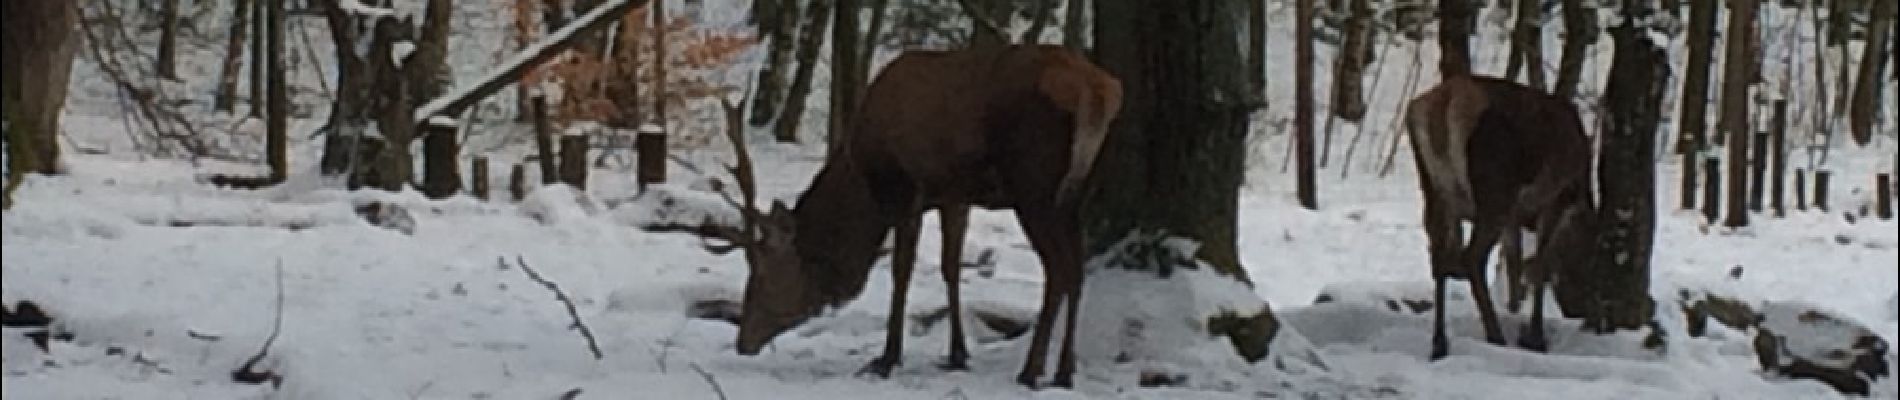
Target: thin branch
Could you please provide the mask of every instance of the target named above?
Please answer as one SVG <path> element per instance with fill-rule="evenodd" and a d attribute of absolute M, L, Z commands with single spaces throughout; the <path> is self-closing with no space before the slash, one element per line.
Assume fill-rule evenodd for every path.
<path fill-rule="evenodd" d="M 579 315 L 570 297 L 553 282 L 546 279 L 526 263 L 524 258 L 518 255 L 517 263 L 522 271 L 531 279 L 554 293 L 556 300 L 562 303 L 573 321 L 572 328 L 577 328 L 586 341 L 588 349 L 595 359 L 602 359 L 603 355 L 591 330 L 583 321 Z M 505 259 L 499 261 L 505 266 Z"/>
<path fill-rule="evenodd" d="M 254 369 L 267 355 L 270 348 L 281 333 L 284 304 L 283 265 L 281 258 L 275 264 L 277 290 L 275 306 L 275 314 L 272 329 L 258 352 L 251 357 L 237 370 L 232 372 L 232 378 L 239 382 L 256 384 L 268 381 L 280 386 L 283 378 L 270 370 L 258 371 Z"/>
<path fill-rule="evenodd" d="M 727 400 L 727 397 L 721 386 L 713 375 L 708 372 L 696 363 L 689 363 L 689 367 L 701 376 L 712 388 L 714 392 L 720 400 Z"/>

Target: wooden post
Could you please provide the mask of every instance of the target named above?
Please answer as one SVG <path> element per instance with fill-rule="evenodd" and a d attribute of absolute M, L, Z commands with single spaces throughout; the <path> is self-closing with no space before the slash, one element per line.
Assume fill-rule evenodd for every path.
<path fill-rule="evenodd" d="M 517 163 L 512 165 L 511 174 L 509 180 L 509 188 L 511 196 L 515 202 L 519 202 L 525 198 L 526 191 L 524 173 L 525 167 L 525 163 Z"/>
<path fill-rule="evenodd" d="M 1880 219 L 1887 220 L 1892 219 L 1894 215 L 1893 192 L 1893 182 L 1889 173 L 1878 173 L 1876 176 L 1876 214 Z"/>
<path fill-rule="evenodd" d="M 1721 164 L 1718 157 L 1709 157 L 1704 160 L 1704 191 L 1703 208 L 1704 214 L 1710 223 L 1716 223 L 1720 215 L 1720 206 L 1721 183 L 1720 170 Z"/>
<path fill-rule="evenodd" d="M 539 163 L 542 180 L 542 185 L 560 182 L 555 163 L 556 156 L 552 136 L 551 127 L 547 119 L 545 98 L 541 96 L 535 96 L 532 100 L 535 135 L 535 140 L 538 151 Z"/>
<path fill-rule="evenodd" d="M 485 201 L 489 199 L 489 163 L 487 157 L 483 156 L 478 156 L 473 158 L 471 165 L 471 173 L 470 192 L 477 199 Z"/>
<path fill-rule="evenodd" d="M 1831 175 L 1831 171 L 1825 170 L 1815 170 L 1814 184 L 1813 205 L 1817 210 L 1824 212 L 1828 212 L 1828 192 Z"/>
<path fill-rule="evenodd" d="M 1775 105 L 1775 109 L 1771 136 L 1768 145 L 1772 146 L 1773 174 L 1771 184 L 1770 203 L 1776 217 L 1783 217 L 1787 213 L 1784 201 L 1787 162 L 1786 157 L 1786 136 L 1787 122 L 1786 118 L 1787 100 L 1778 100 Z"/>
<path fill-rule="evenodd" d="M 1793 192 L 1794 192 L 1795 209 L 1798 211 L 1804 211 L 1808 210 L 1806 172 L 1805 169 L 1797 168 L 1794 173 Z"/>
<path fill-rule="evenodd" d="M 1769 139 L 1769 133 L 1764 131 L 1755 133 L 1750 164 L 1749 207 L 1752 212 L 1762 212 L 1764 205 L 1764 184 L 1769 160 L 1766 146 Z"/>
<path fill-rule="evenodd" d="M 566 135 L 561 138 L 560 169 L 560 182 L 568 184 L 580 190 L 586 189 L 588 166 L 587 162 L 588 144 L 588 138 L 584 135 Z"/>
<path fill-rule="evenodd" d="M 458 161 L 457 127 L 452 121 L 432 119 L 422 126 L 424 154 L 424 175 L 422 191 L 427 198 L 439 199 L 451 196 L 461 189 Z"/>
<path fill-rule="evenodd" d="M 655 125 L 644 125 L 638 131 L 635 144 L 637 155 L 637 183 L 642 189 L 648 184 L 665 182 L 666 176 L 666 165 L 665 161 L 666 153 L 666 134 L 662 127 Z"/>

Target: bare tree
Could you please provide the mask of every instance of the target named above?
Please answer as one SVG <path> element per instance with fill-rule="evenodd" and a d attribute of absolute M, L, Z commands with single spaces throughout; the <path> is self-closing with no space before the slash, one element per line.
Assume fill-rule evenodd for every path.
<path fill-rule="evenodd" d="M 1295 109 L 1294 113 L 1296 158 L 1298 165 L 1296 173 L 1298 199 L 1302 207 L 1317 211 L 1317 194 L 1314 159 L 1314 134 L 1313 97 L 1314 59 L 1313 34 L 1314 0 L 1296 0 L 1296 28 Z M 1447 69 L 1469 71 L 1468 60 L 1464 64 L 1456 61 L 1441 62 L 1441 71 Z M 1448 56 L 1446 60 L 1456 60 L 1457 56 Z M 1458 1 L 1449 1 L 1445 3 L 1455 3 Z"/>
<path fill-rule="evenodd" d="M 4 118 L 7 164 L 4 204 L 11 206 L 11 194 L 26 174 L 59 174 L 59 148 L 60 116 L 67 92 L 67 85 L 75 47 L 72 32 L 77 23 L 76 6 L 66 2 L 40 1 L 0 1 L 0 64 L 6 67 L 0 69 L 0 118 Z"/>
<path fill-rule="evenodd" d="M 234 0 L 232 20 L 228 34 L 225 59 L 223 64 L 217 91 L 214 97 L 214 109 L 221 111 L 229 112 L 234 109 L 236 93 L 240 75 L 247 36 L 251 0 Z"/>
<path fill-rule="evenodd" d="M 1250 90 L 1255 93 L 1264 93 L 1266 89 L 1267 78 L 1266 63 L 1266 51 L 1267 23 L 1266 0 L 1248 0 L 1248 24 L 1247 59 L 1246 65 Z M 1071 0 L 1071 19 L 1080 19 L 1074 10 L 1075 4 L 1082 0 Z"/>
<path fill-rule="evenodd" d="M 1880 108 L 1881 91 L 1887 84 L 1880 77 L 1882 68 L 1888 57 L 1881 53 L 1887 50 L 1890 33 L 1894 29 L 1896 6 L 1900 1 L 1875 1 L 1870 23 L 1865 37 L 1861 63 L 1858 75 L 1849 114 L 1849 123 L 1855 144 L 1864 146 L 1872 140 L 1875 114 Z"/>
<path fill-rule="evenodd" d="M 1578 307 L 1587 327 L 1603 333 L 1618 329 L 1640 329 L 1651 320 L 1655 304 L 1649 296 L 1650 262 L 1655 233 L 1656 142 L 1662 134 L 1659 130 L 1665 84 L 1670 78 L 1667 55 L 1643 33 L 1650 28 L 1642 25 L 1651 11 L 1640 0 L 1623 1 L 1623 23 L 1611 32 L 1615 42 L 1615 56 L 1602 103 L 1607 115 L 1600 122 L 1602 141 L 1597 177 L 1602 203 L 1596 218 L 1600 231 L 1595 254 L 1616 255 L 1595 258 L 1594 265 L 1569 271 L 1559 281 L 1589 286 L 1593 299 Z"/>
<path fill-rule="evenodd" d="M 1087 0 L 1067 0 L 1067 6 L 1063 31 L 1065 47 L 1081 50 L 1085 47 L 1088 28 L 1086 17 L 1086 12 L 1089 7 Z M 1261 0 L 1262 10 L 1264 10 L 1264 0 Z M 1263 44 L 1253 48 L 1263 48 Z"/>
<path fill-rule="evenodd" d="M 267 32 L 267 49 L 263 56 L 267 73 L 267 104 L 268 108 L 266 123 L 266 158 L 270 168 L 270 183 L 282 183 L 288 174 L 287 153 L 287 129 L 288 99 L 282 62 L 285 9 L 282 2 L 266 0 L 267 16 L 265 23 Z"/>
<path fill-rule="evenodd" d="M 1560 61 L 1557 80 L 1552 92 L 1561 97 L 1570 97 L 1574 95 L 1580 82 L 1588 47 L 1596 41 L 1599 32 L 1595 24 L 1596 15 L 1594 10 L 1583 5 L 1581 0 L 1562 0 L 1562 11 L 1564 18 L 1564 28 L 1563 53 Z"/>
<path fill-rule="evenodd" d="M 156 71 L 160 77 L 174 80 L 178 79 L 175 66 L 176 60 L 178 13 L 178 0 L 163 0 L 160 9 L 160 40 L 156 54 Z"/>
<path fill-rule="evenodd" d="M 806 110 L 819 50 L 824 43 L 828 24 L 831 18 L 832 0 L 811 0 L 805 14 L 806 19 L 800 31 L 800 41 L 796 52 L 798 66 L 786 96 L 785 105 L 779 114 L 775 128 L 775 137 L 780 142 L 792 143 L 798 141 L 797 131 Z"/>
<path fill-rule="evenodd" d="M 831 71 L 830 110 L 828 137 L 828 148 L 832 154 L 839 152 L 848 139 L 850 121 L 857 108 L 858 94 L 865 83 L 858 57 L 862 38 L 859 27 L 859 17 L 862 6 L 859 0 L 834 0 L 831 46 Z"/>
<path fill-rule="evenodd" d="M 1747 192 L 1749 141 L 1751 130 L 1748 93 L 1752 75 L 1749 61 L 1754 59 L 1751 49 L 1755 37 L 1756 1 L 1737 1 L 1731 2 L 1726 39 L 1725 62 L 1723 78 L 1721 130 L 1726 132 L 1728 139 L 1724 143 L 1728 150 L 1727 187 L 1728 191 L 1727 212 L 1724 225 L 1730 227 L 1740 227 L 1748 225 Z"/>
<path fill-rule="evenodd" d="M 1548 90 L 1543 67 L 1542 32 L 1541 25 L 1542 11 L 1539 0 L 1519 0 L 1516 6 L 1516 18 L 1511 45 L 1511 50 L 1506 75 L 1508 79 L 1515 80 L 1521 71 L 1527 71 L 1529 86 L 1541 90 Z"/>
<path fill-rule="evenodd" d="M 1682 93 L 1678 140 L 1676 144 L 1676 151 L 1683 156 L 1680 208 L 1695 209 L 1695 183 L 1699 175 L 1697 168 L 1701 163 L 1701 156 L 1697 153 L 1706 147 L 1705 138 L 1707 114 L 1706 110 L 1709 99 L 1710 73 L 1709 69 L 1712 62 L 1716 14 L 1720 11 L 1716 0 L 1690 0 L 1690 20 L 1688 25 L 1687 44 L 1689 52 L 1687 70 Z"/>
<path fill-rule="evenodd" d="M 250 9 L 252 23 L 250 27 L 252 31 L 250 41 L 251 47 L 250 102 L 251 108 L 248 115 L 257 118 L 264 118 L 267 107 L 267 67 L 263 58 L 267 54 L 266 47 L 268 34 L 266 29 L 267 9 L 264 4 L 257 4 Z"/>
<path fill-rule="evenodd" d="M 667 29 L 667 19 L 664 6 L 665 0 L 651 2 L 651 20 L 650 29 L 652 37 L 654 74 L 652 93 L 653 114 L 650 118 L 656 124 L 664 128 L 667 122 L 667 111 L 666 104 L 669 97 L 667 81 L 668 47 L 665 33 Z"/>
<path fill-rule="evenodd" d="M 1346 23 L 1343 29 L 1344 41 L 1335 60 L 1331 108 L 1332 115 L 1345 120 L 1355 122 L 1362 122 L 1368 109 L 1362 93 L 1365 68 L 1371 63 L 1371 23 L 1372 13 L 1367 0 L 1346 0 Z M 1323 154 L 1330 154 L 1330 128 L 1319 164 L 1325 165 L 1327 157 Z"/>
<path fill-rule="evenodd" d="M 754 95 L 748 123 L 755 127 L 764 126 L 772 121 L 783 97 L 788 78 L 788 69 L 791 64 L 793 50 L 797 48 L 794 34 L 799 14 L 798 0 L 757 0 L 755 4 L 769 4 L 760 8 L 762 14 L 758 16 L 760 30 L 767 41 L 766 61 L 761 65 L 757 80 L 758 88 Z"/>
<path fill-rule="evenodd" d="M 1446 76 L 1468 75 L 1472 73 L 1469 40 L 1472 23 L 1472 6 L 1469 0 L 1441 0 L 1438 7 L 1439 15 L 1439 28 L 1438 40 L 1441 50 L 1441 58 L 1439 66 L 1441 75 Z"/>

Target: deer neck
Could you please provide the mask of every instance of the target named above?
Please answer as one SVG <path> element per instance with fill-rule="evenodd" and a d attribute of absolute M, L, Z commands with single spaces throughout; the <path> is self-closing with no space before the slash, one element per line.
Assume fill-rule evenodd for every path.
<path fill-rule="evenodd" d="M 810 301 L 819 304 L 836 306 L 861 294 L 883 238 L 892 225 L 880 211 L 862 174 L 847 157 L 835 157 L 820 172 L 809 189 L 801 197 L 794 211 L 797 231 L 795 241 Z"/>

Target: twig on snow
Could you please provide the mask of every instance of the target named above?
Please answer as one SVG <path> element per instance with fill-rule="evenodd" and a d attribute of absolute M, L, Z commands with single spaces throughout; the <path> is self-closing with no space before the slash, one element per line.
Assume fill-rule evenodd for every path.
<path fill-rule="evenodd" d="M 715 377 L 696 363 L 689 363 L 689 367 L 697 373 L 710 385 L 714 392 L 720 400 L 727 400 L 727 397 L 721 386 L 717 381 Z"/>
<path fill-rule="evenodd" d="M 531 279 L 554 293 L 556 300 L 562 303 L 573 321 L 571 328 L 577 328 L 586 341 L 588 349 L 595 359 L 602 359 L 603 355 L 591 330 L 583 321 L 579 315 L 570 297 L 553 282 L 546 279 L 528 265 L 523 257 L 517 255 L 517 263 L 523 272 Z M 500 261 L 505 265 L 505 259 Z"/>
<path fill-rule="evenodd" d="M 251 357 L 238 369 L 232 372 L 232 378 L 237 382 L 253 384 L 259 384 L 269 381 L 275 386 L 280 386 L 283 377 L 269 370 L 255 371 L 256 366 L 266 357 L 270 348 L 281 332 L 284 304 L 283 264 L 280 258 L 275 265 L 277 290 L 275 306 L 275 315 L 271 331 L 258 352 Z"/>

